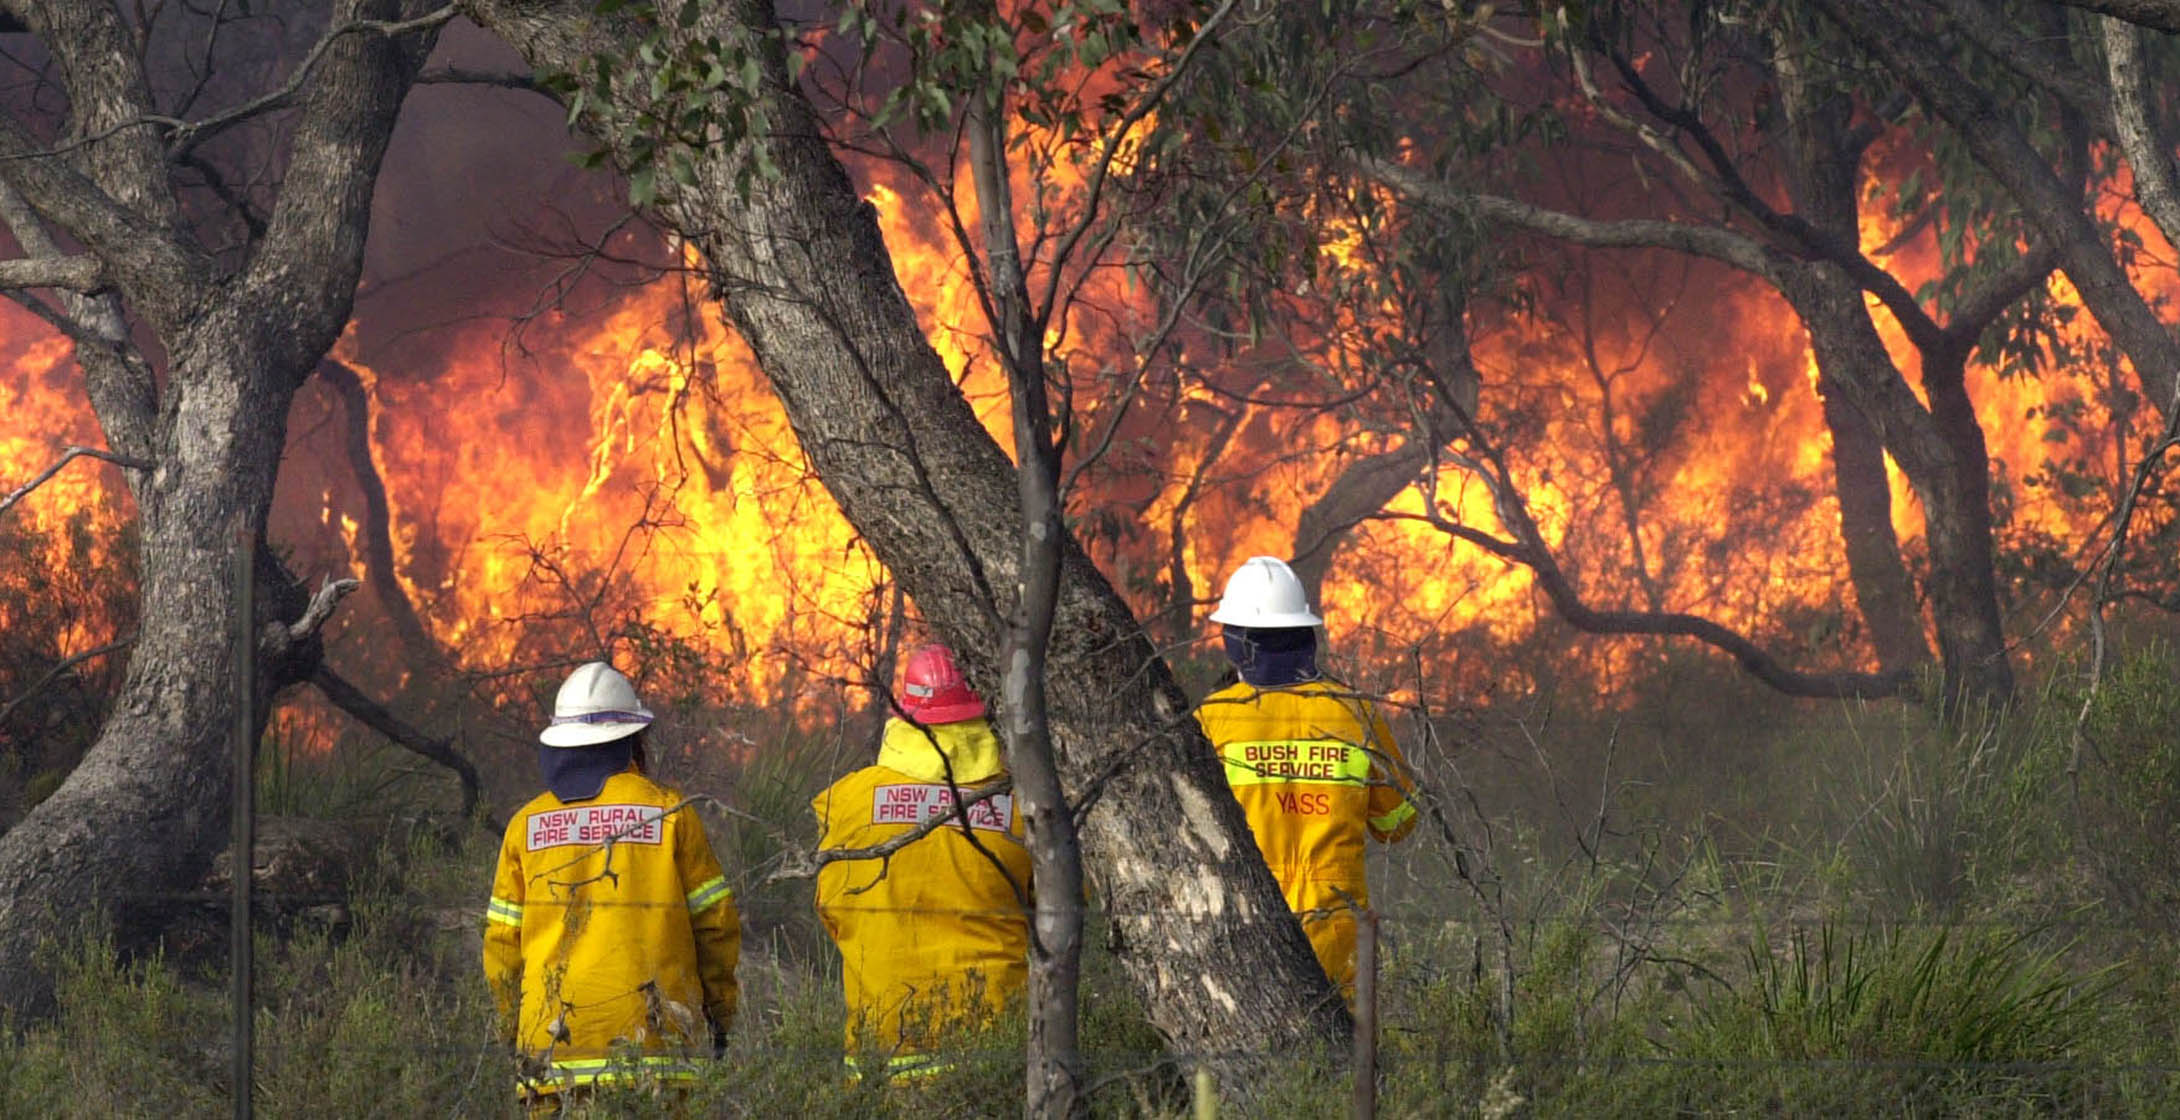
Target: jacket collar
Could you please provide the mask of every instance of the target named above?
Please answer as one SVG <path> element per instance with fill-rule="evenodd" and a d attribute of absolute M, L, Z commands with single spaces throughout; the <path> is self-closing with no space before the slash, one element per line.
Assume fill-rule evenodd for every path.
<path fill-rule="evenodd" d="M 1005 773 L 1002 749 L 987 719 L 982 717 L 958 722 L 918 726 L 898 717 L 887 720 L 876 764 L 904 773 L 919 781 L 942 782 L 950 777 L 958 785 L 979 784 Z"/>

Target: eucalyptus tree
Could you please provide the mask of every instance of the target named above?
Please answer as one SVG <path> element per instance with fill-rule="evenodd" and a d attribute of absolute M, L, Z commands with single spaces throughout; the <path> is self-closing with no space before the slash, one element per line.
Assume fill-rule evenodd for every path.
<path fill-rule="evenodd" d="M 702 272 L 783 402 L 806 455 L 853 525 L 959 657 L 978 689 L 1022 706 L 1000 720 L 1018 776 L 1045 766 L 1035 725 L 1041 690 L 1053 788 L 1042 812 L 1064 812 L 1079 833 L 1089 882 L 1110 917 L 1116 951 L 1153 1021 L 1177 1048 L 1221 1063 L 1339 1044 L 1351 1022 L 1269 874 L 1183 695 L 1134 616 L 1056 516 L 1068 469 L 1055 455 L 1068 420 L 1066 364 L 1050 361 L 1048 330 L 1063 330 L 1067 290 L 1104 244 L 1097 190 L 1168 87 L 1155 75 L 1188 66 L 1191 47 L 1222 8 L 1185 8 L 1148 30 L 1110 0 L 993 13 L 989 6 L 842 9 L 841 34 L 803 51 L 763 1 L 651 6 L 563 0 L 472 0 L 463 11 L 510 43 L 567 96 L 572 119 L 629 178 L 634 201 L 700 251 Z M 961 173 L 984 212 L 981 226 L 941 191 L 938 215 L 971 251 L 988 329 L 1013 387 L 1018 464 L 986 432 L 915 318 L 868 205 L 858 198 L 800 75 L 834 65 L 907 76 L 871 110 L 900 111 L 943 149 L 955 134 L 972 150 L 931 157 L 922 140 L 901 145 L 927 161 L 941 187 Z M 1088 201 L 1063 221 L 1043 225 L 1044 193 L 1008 203 L 1006 170 L 1038 115 L 1088 176 Z M 1029 1109 L 1036 1114 L 1073 1113 L 1083 1104 L 1067 1043 L 1072 1002 L 1031 1011 L 1050 1047 L 1032 1055 Z M 1052 935 L 1050 984 L 1065 985 L 1070 897 L 1068 879 L 1038 885 L 1037 932 Z M 1060 96 L 1045 79 L 1138 50 L 1156 59 L 1095 92 Z M 860 54 L 882 38 L 912 52 L 908 58 Z M 1037 858 L 1064 870 L 1063 849 Z"/>
<path fill-rule="evenodd" d="M 2021 377 L 2064 371 L 2074 356 L 2054 343 L 2065 315 L 2044 281 L 2063 268 L 2156 401 L 2170 394 L 2169 346 L 2111 260 L 2128 236 L 2100 223 L 2091 188 L 2112 169 L 2093 142 L 2123 137 L 2094 66 L 2094 31 L 2050 5 L 1920 4 L 1908 30 L 1930 40 L 1905 49 L 1872 4 L 1736 4 L 1426 5 L 1391 2 L 1284 8 L 1199 73 L 1186 175 L 1216 185 L 1270 160 L 1281 167 L 1263 195 L 1267 253 L 1239 289 L 1214 293 L 1256 323 L 1375 321 L 1381 332 L 1360 372 L 1313 364 L 1349 394 L 1378 393 L 1382 451 L 1358 457 L 1306 515 L 1296 553 L 1319 565 L 1340 532 L 1450 464 L 1491 487 L 1502 515 L 1497 530 L 1430 512 L 1450 533 L 1540 575 L 1539 588 L 1572 626 L 1601 634 L 1683 634 L 1719 647 L 1776 689 L 1814 697 L 1914 694 L 1935 635 L 1945 706 L 2006 700 L 2014 687 L 2003 558 L 1995 545 L 1994 468 L 1966 374 L 1972 361 Z M 1697 259 L 1733 269 L 1777 293 L 1808 334 L 1826 426 L 1847 569 L 1876 671 L 1802 672 L 1749 637 L 1671 609 L 1600 609 L 1535 528 L 1514 475 L 1492 466 L 1536 437 L 1501 386 L 1478 386 L 1456 312 L 1430 309 L 1430 299 L 1467 305 L 1467 320 L 1498 304 L 1516 326 L 1537 321 L 1518 278 L 1541 260 L 1574 250 Z M 1896 535 L 1885 460 L 1898 463 L 1923 513 L 1922 572 L 1912 574 Z M 1940 273 L 1926 284 L 1886 258 L 1915 236 L 1935 244 Z M 1574 163 L 1589 192 L 1552 191 L 1536 172 L 1547 159 Z M 1861 234 L 1875 207 L 1900 233 L 1894 245 L 1865 247 Z M 1382 243 L 1328 252 L 1330 221 Z M 1895 321 L 1915 360 L 1905 365 L 1886 349 L 1880 316 Z M 1621 501 L 1631 538 L 1641 502 Z M 1489 246 L 1447 257 L 1446 243 Z"/>
<path fill-rule="evenodd" d="M 0 1002 L 26 1016 L 49 1009 L 53 988 L 33 956 L 56 925 L 119 912 L 128 899 L 192 880 L 225 837 L 229 748 L 242 702 L 261 725 L 271 692 L 310 675 L 318 659 L 315 635 L 338 591 L 274 600 L 250 621 L 259 638 L 258 695 L 236 697 L 230 675 L 237 548 L 249 548 L 263 576 L 277 577 L 262 543 L 292 397 L 349 321 L 379 164 L 409 85 L 451 11 L 404 0 L 341 0 L 274 18 L 220 6 L 212 12 L 73 0 L 10 0 L 3 6 L 29 37 L 8 53 L 43 65 L 0 115 L 0 212 L 17 252 L 0 265 L 0 284 L 68 337 L 108 446 L 98 453 L 124 471 L 137 510 L 139 628 L 112 713 L 77 769 L 0 840 Z M 249 88 L 267 56 L 294 59 L 286 71 Z M 267 50 L 264 38 L 311 33 L 295 51 Z M 237 175 L 234 154 L 256 156 Z"/>

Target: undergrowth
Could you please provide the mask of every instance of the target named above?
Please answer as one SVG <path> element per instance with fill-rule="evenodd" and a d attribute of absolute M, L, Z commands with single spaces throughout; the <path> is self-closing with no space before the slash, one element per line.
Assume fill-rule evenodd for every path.
<path fill-rule="evenodd" d="M 2082 694 L 2052 687 L 2007 714 L 1946 726 L 1903 708 L 1553 714 L 1469 726 L 1459 749 L 1413 751 L 1436 796 L 1427 826 L 1404 848 L 1373 853 L 1375 900 L 1383 916 L 1380 1110 L 1386 1116 L 1920 1115 L 2180 1115 L 2180 954 L 2168 922 L 2180 880 L 2168 857 L 2180 826 L 2175 657 L 2155 647 L 2116 667 L 2089 708 L 2086 741 L 2072 737 Z M 256 1105 L 265 1116 L 516 1116 L 513 1063 L 491 1040 L 476 946 L 495 839 L 484 830 L 398 829 L 372 872 L 357 877 L 342 923 L 269 923 L 258 940 Z M 780 734 L 747 760 L 678 777 L 736 810 L 706 819 L 745 904 L 744 1004 L 726 1054 L 680 1096 L 638 1088 L 602 1094 L 584 1108 L 592 1116 L 1004 1116 L 1020 1112 L 1022 1021 L 1011 1015 L 954 1044 L 950 1071 L 914 1085 L 863 1085 L 842 1069 L 838 963 L 809 914 L 806 883 L 770 878 L 783 849 L 809 841 L 808 795 L 852 761 L 841 743 Z M 61 1013 L 0 1039 L 0 1116 L 212 1115 L 229 1109 L 229 1019 L 219 963 L 121 952 L 95 931 L 56 943 Z M 1097 929 L 1091 932 L 1082 1037 L 1098 1116 L 1189 1116 L 1196 1057 L 1165 1049 Z M 1217 1086 L 1221 1117 L 1346 1116 L 1350 1075 L 1334 1060 L 1287 1054 Z M 360 780 L 286 771 L 295 806 L 349 806 Z"/>

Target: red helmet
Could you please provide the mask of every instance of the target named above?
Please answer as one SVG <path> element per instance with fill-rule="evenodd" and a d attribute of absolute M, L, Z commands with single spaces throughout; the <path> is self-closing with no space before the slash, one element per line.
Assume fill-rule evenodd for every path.
<path fill-rule="evenodd" d="M 969 687 L 955 664 L 950 650 L 942 645 L 933 644 L 918 648 L 908 658 L 898 701 L 902 710 L 915 721 L 925 724 L 949 723 L 981 717 L 986 713 L 985 704 Z"/>

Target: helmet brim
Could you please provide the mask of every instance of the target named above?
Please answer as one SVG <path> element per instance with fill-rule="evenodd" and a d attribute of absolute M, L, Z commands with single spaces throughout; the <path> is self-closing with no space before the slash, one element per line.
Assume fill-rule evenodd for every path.
<path fill-rule="evenodd" d="M 980 699 L 915 707 L 904 707 L 904 711 L 916 721 L 926 725 L 958 722 L 984 716 L 988 709 Z"/>
<path fill-rule="evenodd" d="M 645 729 L 650 724 L 650 720 L 595 723 L 570 723 L 550 725 L 539 734 L 538 741 L 548 747 L 570 748 L 594 746 L 630 736 Z"/>
<path fill-rule="evenodd" d="M 1315 627 L 1323 625 L 1323 619 L 1308 611 L 1296 612 L 1231 611 L 1222 607 L 1210 613 L 1209 621 L 1219 624 L 1254 629 L 1270 629 Z"/>

